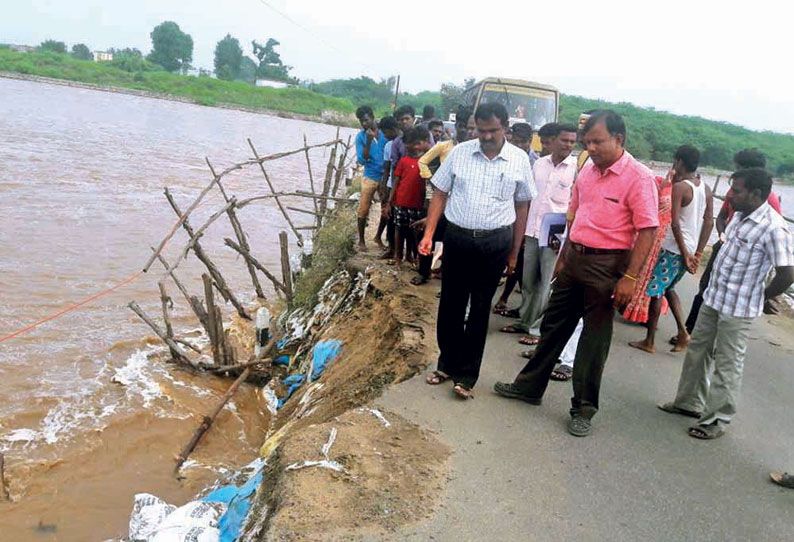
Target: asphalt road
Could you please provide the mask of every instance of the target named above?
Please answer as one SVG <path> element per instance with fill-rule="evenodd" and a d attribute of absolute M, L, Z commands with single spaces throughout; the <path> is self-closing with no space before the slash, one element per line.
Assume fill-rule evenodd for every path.
<path fill-rule="evenodd" d="M 498 397 L 491 391 L 496 380 L 511 380 L 523 364 L 515 336 L 497 332 L 508 320 L 494 315 L 491 322 L 483 370 L 475 391 L 476 399 L 464 402 L 454 397 L 448 383 L 435 388 L 424 384 L 424 374 L 390 389 L 377 403 L 433 430 L 454 449 L 449 483 L 432 518 L 408 527 L 393 540 L 486 541 L 775 541 L 794 540 L 794 492 L 769 483 L 768 470 L 794 470 L 794 421 L 791 414 L 794 403 L 794 326 L 790 320 L 763 316 L 753 323 L 739 411 L 725 436 L 713 441 L 700 441 L 687 436 L 686 429 L 693 420 L 660 412 L 654 405 L 673 398 L 684 354 L 670 354 L 665 344 L 657 344 L 658 352 L 652 356 L 626 346 L 628 341 L 642 338 L 645 329 L 617 322 L 601 391 L 601 408 L 594 420 L 594 434 L 585 438 L 572 437 L 566 432 L 571 384 L 551 382 L 541 407 Z M 687 309 L 696 281 L 689 275 L 678 288 Z M 666 340 L 675 330 L 672 316 L 662 316 L 659 337 Z M 519 303 L 515 293 L 509 306 Z"/>

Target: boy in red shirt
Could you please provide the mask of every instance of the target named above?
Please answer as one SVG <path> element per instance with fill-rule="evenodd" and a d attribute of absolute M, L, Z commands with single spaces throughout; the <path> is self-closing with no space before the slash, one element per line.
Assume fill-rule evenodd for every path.
<path fill-rule="evenodd" d="M 394 179 L 389 201 L 391 206 L 390 211 L 394 218 L 395 230 L 395 259 L 397 267 L 401 266 L 403 259 L 413 262 L 417 244 L 414 234 L 411 228 L 411 224 L 424 217 L 425 213 L 424 205 L 425 201 L 425 181 L 420 174 L 418 159 L 430 148 L 430 135 L 427 129 L 421 126 L 407 129 L 403 134 L 403 141 L 406 145 L 407 155 L 401 158 L 394 171 Z M 402 249 L 405 243 L 405 251 Z"/>

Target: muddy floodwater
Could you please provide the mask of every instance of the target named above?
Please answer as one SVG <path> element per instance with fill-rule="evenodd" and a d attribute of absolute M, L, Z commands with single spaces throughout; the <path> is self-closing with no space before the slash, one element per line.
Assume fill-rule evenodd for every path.
<path fill-rule="evenodd" d="M 267 416 L 263 398 L 254 387 L 243 386 L 187 462 L 181 482 L 172 477 L 173 458 L 232 381 L 187 373 L 147 358 L 160 347 L 150 331 L 125 305 L 133 299 L 159 320 L 160 306 L 156 283 L 162 270 L 157 263 L 150 273 L 114 292 L 12 340 L 0 343 L 0 449 L 6 456 L 6 472 L 13 503 L 0 503 L 0 540 L 92 541 L 125 535 L 135 492 L 150 492 L 179 505 L 226 471 L 251 461 L 263 439 Z M 304 133 L 312 144 L 333 139 L 337 128 L 320 124 L 69 87 L 0 79 L 0 338 L 122 280 L 139 270 L 176 220 L 161 191 L 168 186 L 184 210 L 211 178 L 203 157 L 208 156 L 217 170 L 252 156 L 245 139 L 250 136 L 261 155 L 302 147 Z M 279 270 L 278 233 L 286 225 L 273 204 L 261 201 L 238 212 L 255 255 L 267 266 Z M 241 300 L 252 301 L 252 286 L 244 266 L 222 242 L 233 233 L 227 221 L 219 221 L 205 234 L 202 243 Z M 269 164 L 270 176 L 282 190 L 309 189 L 303 153 Z M 224 187 L 241 199 L 267 192 L 259 168 L 231 174 Z M 175 304 L 174 325 L 181 334 L 198 326 L 175 287 L 169 285 Z M 200 294 L 202 266 L 191 256 L 178 272 L 192 294 Z M 222 206 L 221 194 L 214 192 L 196 213 L 196 225 Z M 314 171 L 322 175 L 328 157 L 324 148 L 311 152 Z M 164 254 L 174 260 L 187 239 L 181 230 Z M 299 224 L 309 223 L 311 215 L 295 215 Z M 293 206 L 310 207 L 305 201 L 292 201 Z M 355 131 L 341 129 L 344 138 Z"/>

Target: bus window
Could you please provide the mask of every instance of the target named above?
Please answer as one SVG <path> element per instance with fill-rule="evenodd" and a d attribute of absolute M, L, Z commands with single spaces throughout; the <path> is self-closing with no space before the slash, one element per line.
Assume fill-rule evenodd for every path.
<path fill-rule="evenodd" d="M 546 123 L 553 122 L 556 116 L 556 99 L 554 92 L 542 89 L 522 87 L 502 84 L 486 83 L 480 99 L 480 103 L 487 103 L 498 102 L 505 106 L 510 117 L 511 124 L 519 122 L 527 122 L 537 129 Z"/>

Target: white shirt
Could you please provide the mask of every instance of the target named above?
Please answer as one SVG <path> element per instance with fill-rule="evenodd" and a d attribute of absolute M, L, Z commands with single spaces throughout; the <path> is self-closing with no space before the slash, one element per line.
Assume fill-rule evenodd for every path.
<path fill-rule="evenodd" d="M 721 313 L 734 317 L 755 318 L 762 312 L 764 300 L 764 282 L 771 267 L 781 267 L 794 266 L 794 238 L 783 218 L 765 201 L 760 207 L 747 216 L 737 212 L 726 228 L 726 239 L 715 260 L 709 284 L 704 294 L 704 303 Z"/>
<path fill-rule="evenodd" d="M 430 181 L 435 188 L 448 194 L 444 216 L 451 222 L 461 228 L 491 230 L 515 223 L 515 202 L 531 201 L 537 193 L 527 152 L 505 141 L 499 154 L 491 160 L 482 152 L 479 139 L 474 139 L 455 146 Z"/>
<path fill-rule="evenodd" d="M 539 238 L 543 215 L 550 213 L 567 213 L 573 185 L 577 172 L 577 159 L 570 155 L 561 162 L 555 166 L 550 154 L 538 159 L 533 166 L 533 176 L 539 195 L 533 199 L 530 209 L 526 229 L 526 235 L 535 238 Z"/>
<path fill-rule="evenodd" d="M 693 255 L 696 250 L 703 224 L 703 220 L 706 207 L 706 198 L 705 185 L 701 179 L 699 186 L 695 186 L 693 181 L 687 180 L 682 180 L 692 188 L 692 198 L 689 204 L 681 207 L 678 222 L 687 251 Z M 667 231 L 661 247 L 666 250 L 675 254 L 682 255 L 674 235 L 672 226 Z"/>

